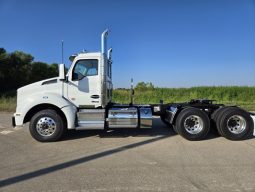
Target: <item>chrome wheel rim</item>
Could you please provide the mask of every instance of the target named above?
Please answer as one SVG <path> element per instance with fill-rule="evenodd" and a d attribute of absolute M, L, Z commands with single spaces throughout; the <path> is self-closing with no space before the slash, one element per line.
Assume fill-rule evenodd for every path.
<path fill-rule="evenodd" d="M 245 129 L 247 124 L 245 119 L 242 116 L 238 115 L 234 115 L 230 117 L 227 121 L 227 127 L 230 132 L 234 134 L 238 134 L 242 133 Z"/>
<path fill-rule="evenodd" d="M 184 127 L 187 132 L 193 135 L 196 134 L 200 133 L 203 129 L 204 125 L 202 118 L 198 116 L 194 115 L 191 115 L 187 117 L 184 122 Z"/>
<path fill-rule="evenodd" d="M 40 118 L 37 122 L 36 127 L 37 132 L 42 136 L 50 136 L 54 134 L 56 130 L 56 124 L 54 120 L 52 118 L 48 117 L 44 117 Z"/>

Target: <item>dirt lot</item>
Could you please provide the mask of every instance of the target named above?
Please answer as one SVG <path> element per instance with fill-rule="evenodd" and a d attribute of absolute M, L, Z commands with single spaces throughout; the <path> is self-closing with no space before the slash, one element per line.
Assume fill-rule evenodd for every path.
<path fill-rule="evenodd" d="M 173 131 L 162 124 L 159 119 L 155 118 L 153 128 L 149 130 L 124 130 L 104 132 L 100 131 L 71 131 L 62 141 L 54 143 L 39 143 L 30 136 L 27 127 L 16 129 L 11 128 L 11 113 L 0 113 L 0 152 L 1 156 L 0 167 L 0 191 L 112 191 L 209 191 L 255 191 L 255 139 L 233 142 L 219 136 L 213 131 L 206 140 L 194 142 L 188 141 L 177 135 Z"/>

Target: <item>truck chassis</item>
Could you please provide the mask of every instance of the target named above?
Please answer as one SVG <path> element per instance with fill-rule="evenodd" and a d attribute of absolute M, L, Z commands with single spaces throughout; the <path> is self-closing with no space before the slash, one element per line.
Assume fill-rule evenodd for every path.
<path fill-rule="evenodd" d="M 110 129 L 133 128 L 147 129 L 152 127 L 152 116 L 159 116 L 166 125 L 174 129 L 176 133 L 189 140 L 200 140 L 206 137 L 211 128 L 216 128 L 219 134 L 224 137 L 231 140 L 238 140 L 245 139 L 251 136 L 254 129 L 254 125 L 251 116 L 252 114 L 236 106 L 226 106 L 222 104 L 213 104 L 214 100 L 200 99 L 194 99 L 185 103 L 176 103 L 164 104 L 161 100 L 159 104 L 133 105 L 133 91 L 131 91 L 131 104 L 117 104 L 111 102 L 112 85 L 111 76 L 111 70 L 112 62 L 111 55 L 112 49 L 106 49 L 106 38 L 108 34 L 108 29 L 102 33 L 101 44 L 102 49 L 101 53 L 81 53 L 70 57 L 72 64 L 66 76 L 63 63 L 59 65 L 59 77 L 34 83 L 18 89 L 17 94 L 17 105 L 16 112 L 12 119 L 13 126 L 22 126 L 25 122 L 30 122 L 29 129 L 33 138 L 42 142 L 58 141 L 68 129 L 83 130 L 101 130 Z"/>

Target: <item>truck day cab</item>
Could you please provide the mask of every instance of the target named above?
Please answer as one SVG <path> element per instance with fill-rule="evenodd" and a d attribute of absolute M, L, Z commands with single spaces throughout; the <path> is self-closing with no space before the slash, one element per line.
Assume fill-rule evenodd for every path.
<path fill-rule="evenodd" d="M 252 133 L 254 128 L 253 121 L 249 113 L 236 106 L 225 106 L 221 104 L 214 104 L 212 100 L 196 99 L 186 103 L 158 104 L 135 105 L 131 102 L 130 104 L 117 104 L 112 102 L 112 61 L 111 57 L 112 49 L 107 50 L 106 42 L 107 44 L 108 29 L 102 33 L 101 42 L 101 52 L 89 53 L 85 52 L 70 56 L 72 63 L 66 76 L 63 63 L 59 65 L 59 77 L 45 80 L 22 87 L 17 90 L 17 108 L 12 120 L 13 126 L 21 126 L 25 123 L 30 122 L 29 129 L 33 138 L 39 141 L 44 142 L 55 141 L 59 140 L 66 130 L 70 129 L 81 130 L 99 130 L 110 129 L 133 128 L 148 129 L 152 127 L 152 115 L 160 116 L 162 121 L 174 129 L 180 135 L 189 140 L 199 140 L 205 138 L 211 127 L 216 127 L 220 135 L 232 140 L 238 140 L 248 138 Z"/>

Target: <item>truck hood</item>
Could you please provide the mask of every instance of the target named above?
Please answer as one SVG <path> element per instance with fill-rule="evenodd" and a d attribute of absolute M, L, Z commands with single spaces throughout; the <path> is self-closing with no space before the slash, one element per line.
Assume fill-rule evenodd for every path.
<path fill-rule="evenodd" d="M 17 98 L 18 102 L 24 100 L 25 98 L 27 99 L 32 95 L 36 94 L 43 95 L 48 92 L 60 94 L 62 94 L 62 87 L 60 84 L 64 83 L 57 78 L 59 77 L 54 77 L 56 78 L 52 78 L 44 80 L 27 85 L 18 89 L 17 92 Z"/>
<path fill-rule="evenodd" d="M 54 77 L 56 78 L 52 78 L 40 81 L 30 84 L 27 85 L 22 87 L 17 90 L 19 92 L 23 92 L 31 90 L 45 85 L 50 84 L 54 84 L 58 82 L 58 77 Z"/>

